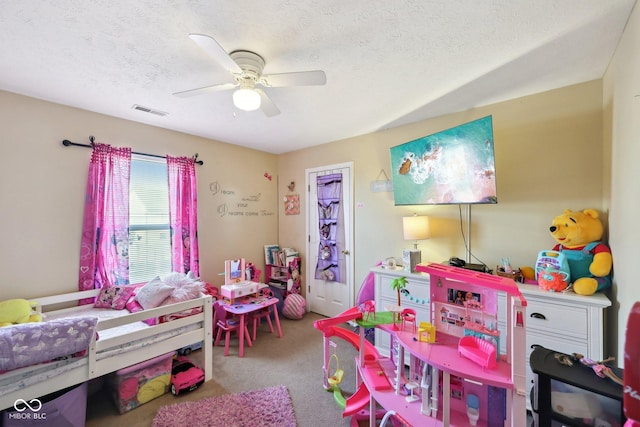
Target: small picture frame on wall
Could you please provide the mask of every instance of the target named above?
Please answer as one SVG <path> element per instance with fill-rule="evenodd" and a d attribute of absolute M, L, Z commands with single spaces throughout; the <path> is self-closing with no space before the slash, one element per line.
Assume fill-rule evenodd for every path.
<path fill-rule="evenodd" d="M 285 215 L 298 215 L 300 212 L 300 207 L 299 194 L 292 194 L 284 196 L 285 210 Z"/>

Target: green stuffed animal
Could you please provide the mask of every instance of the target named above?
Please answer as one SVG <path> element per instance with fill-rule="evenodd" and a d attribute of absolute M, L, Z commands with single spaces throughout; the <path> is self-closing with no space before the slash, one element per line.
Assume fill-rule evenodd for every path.
<path fill-rule="evenodd" d="M 574 292 L 581 295 L 592 295 L 611 286 L 612 256 L 609 246 L 601 242 L 603 235 L 603 226 L 598 213 L 595 209 L 586 209 L 581 212 L 574 212 L 566 209 L 563 214 L 554 218 L 550 230 L 551 235 L 557 242 L 553 250 L 562 252 L 567 259 Z"/>
<path fill-rule="evenodd" d="M 39 322 L 42 320 L 42 316 L 35 311 L 36 304 L 24 299 L 12 299 L 10 300 L 0 301 L 0 327 L 8 326 L 10 325 L 31 322 Z"/>

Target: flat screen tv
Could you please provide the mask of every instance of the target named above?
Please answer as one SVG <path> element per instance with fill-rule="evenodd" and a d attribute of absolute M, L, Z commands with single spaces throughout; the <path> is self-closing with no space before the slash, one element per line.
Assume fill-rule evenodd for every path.
<path fill-rule="evenodd" d="M 488 116 L 390 148 L 391 166 L 395 205 L 450 204 L 497 204 L 492 116 Z"/>

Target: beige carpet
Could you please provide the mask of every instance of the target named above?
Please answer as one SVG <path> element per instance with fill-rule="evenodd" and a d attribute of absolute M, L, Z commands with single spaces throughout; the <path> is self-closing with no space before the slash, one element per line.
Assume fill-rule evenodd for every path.
<path fill-rule="evenodd" d="M 232 339 L 230 354 L 226 358 L 223 354 L 224 346 L 214 347 L 213 368 L 213 379 L 195 391 L 178 397 L 167 394 L 120 416 L 107 389 L 101 388 L 91 394 L 87 410 L 87 427 L 109 427 L 114 426 L 149 427 L 157 411 L 162 406 L 189 400 L 199 400 L 207 397 L 252 390 L 281 384 L 287 387 L 292 399 L 298 427 L 328 427 L 349 426 L 350 418 L 343 419 L 341 410 L 333 399 L 333 394 L 325 391 L 322 385 L 322 334 L 313 327 L 313 321 L 324 317 L 309 312 L 301 321 L 282 319 L 283 338 L 278 338 L 276 334 L 270 334 L 267 325 L 263 324 L 253 347 L 246 347 L 243 359 L 238 357 L 237 341 Z M 354 359 L 357 353 L 353 346 L 335 337 L 341 367 L 345 372 L 341 387 L 346 396 L 355 391 L 355 371 Z M 190 356 L 196 363 L 200 363 L 200 350 Z"/>

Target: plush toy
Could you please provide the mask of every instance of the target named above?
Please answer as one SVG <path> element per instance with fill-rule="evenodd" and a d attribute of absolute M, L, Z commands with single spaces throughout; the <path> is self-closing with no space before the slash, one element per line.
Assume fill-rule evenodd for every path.
<path fill-rule="evenodd" d="M 610 248 L 605 244 L 601 242 L 603 235 L 603 226 L 597 211 L 593 209 L 586 209 L 581 212 L 574 212 L 566 209 L 563 214 L 554 218 L 550 230 L 551 235 L 557 243 L 552 250 L 564 253 L 568 263 L 573 291 L 581 295 L 591 295 L 611 286 L 612 257 Z"/>
<path fill-rule="evenodd" d="M 33 322 L 38 322 L 42 320 L 42 316 L 35 312 L 35 304 L 23 299 L 12 299 L 10 300 L 0 301 L 0 327 L 8 326 L 14 324 Z"/>

